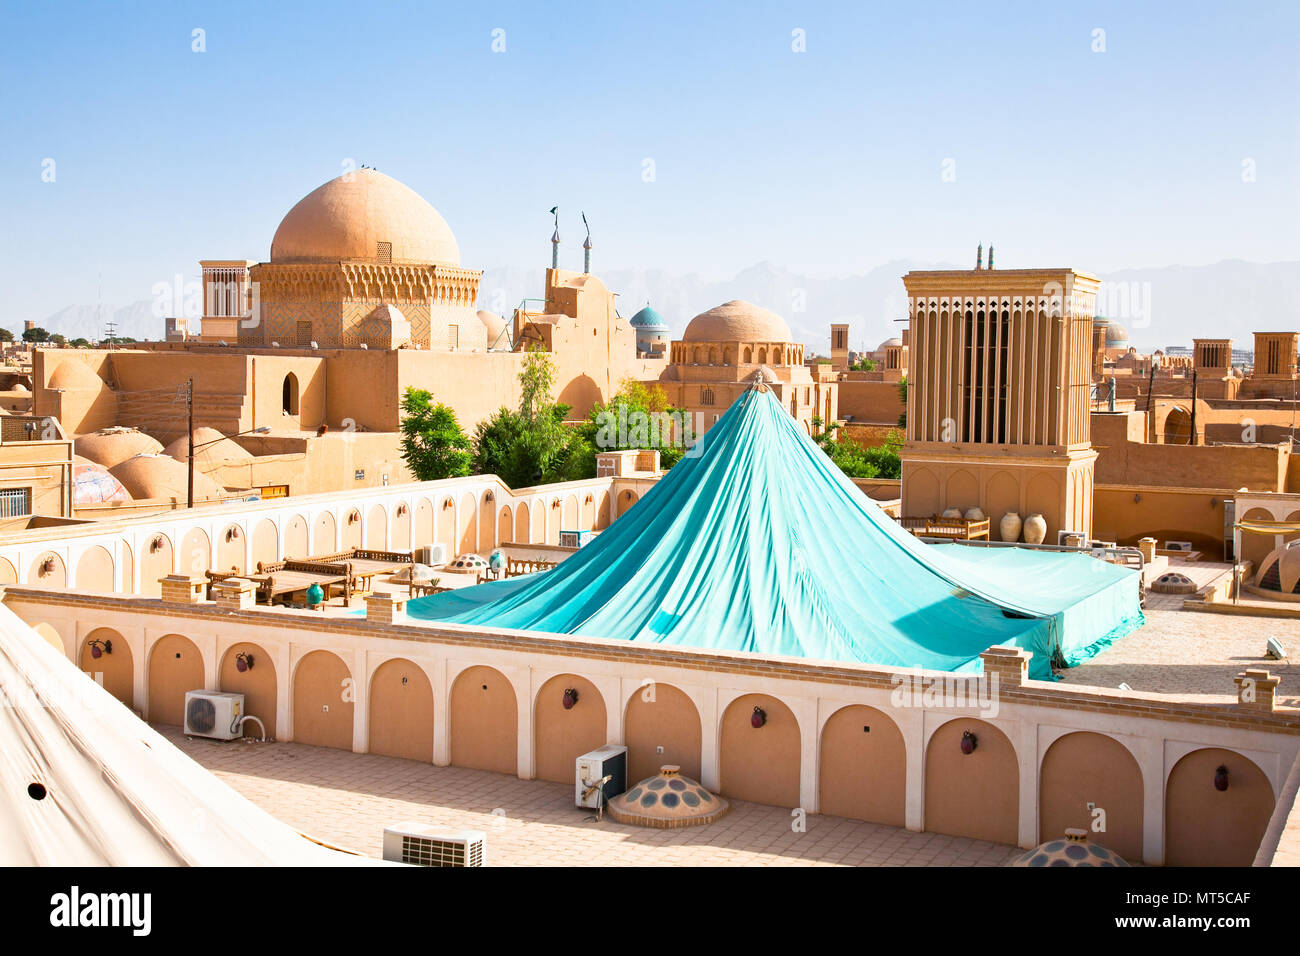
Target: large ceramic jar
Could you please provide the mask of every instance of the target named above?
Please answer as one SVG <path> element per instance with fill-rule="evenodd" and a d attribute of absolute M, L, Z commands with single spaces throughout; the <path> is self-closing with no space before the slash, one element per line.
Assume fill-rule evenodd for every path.
<path fill-rule="evenodd" d="M 980 507 L 976 506 L 967 510 L 964 515 L 965 519 L 975 521 L 984 520 L 986 516 Z"/>
<path fill-rule="evenodd" d="M 1006 513 L 1001 519 L 999 527 L 1002 542 L 1019 542 L 1022 525 L 1022 520 L 1017 512 L 1012 511 Z"/>
<path fill-rule="evenodd" d="M 1025 519 L 1023 529 L 1025 542 L 1031 544 L 1041 544 L 1046 537 L 1047 527 L 1045 520 L 1040 513 L 1033 513 Z"/>

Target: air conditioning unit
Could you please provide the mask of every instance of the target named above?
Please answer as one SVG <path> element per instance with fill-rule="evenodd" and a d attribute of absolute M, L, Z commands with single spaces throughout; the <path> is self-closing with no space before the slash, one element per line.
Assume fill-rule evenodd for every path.
<path fill-rule="evenodd" d="M 581 548 L 591 540 L 592 534 L 591 530 L 568 531 L 561 530 L 559 537 L 559 546 L 563 548 L 574 549 Z"/>
<path fill-rule="evenodd" d="M 189 736 L 205 737 L 222 740 L 232 740 L 243 734 L 238 722 L 244 713 L 245 700 L 243 694 L 201 690 L 186 692 L 184 719 L 184 733 Z"/>
<path fill-rule="evenodd" d="M 476 830 L 455 830 L 412 822 L 408 822 L 385 828 L 383 836 L 383 860 L 418 866 L 443 867 L 483 867 L 485 858 L 485 832 Z"/>
<path fill-rule="evenodd" d="M 1167 540 L 1165 543 L 1165 550 L 1191 552 L 1193 549 L 1193 543 L 1190 541 L 1181 541 Z"/>
<path fill-rule="evenodd" d="M 414 562 L 434 567 L 445 565 L 448 561 L 446 544 L 442 543 L 436 543 L 416 548 L 414 552 Z"/>
<path fill-rule="evenodd" d="M 577 758 L 575 772 L 575 798 L 577 807 L 596 809 L 606 804 L 609 800 L 625 791 L 627 786 L 627 747 L 619 745 L 609 745 L 592 751 Z M 601 783 L 606 777 L 610 778 Z"/>

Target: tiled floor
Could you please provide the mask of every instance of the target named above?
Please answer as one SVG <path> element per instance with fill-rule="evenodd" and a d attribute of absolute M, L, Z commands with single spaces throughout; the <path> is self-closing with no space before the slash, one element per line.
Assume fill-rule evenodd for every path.
<path fill-rule="evenodd" d="M 730 813 L 706 827 L 660 830 L 618 824 L 608 817 L 597 823 L 594 812 L 574 808 L 571 786 L 491 773 L 288 743 L 256 744 L 187 740 L 176 728 L 159 728 L 172 742 L 241 793 L 288 824 L 323 841 L 377 857 L 381 855 L 383 827 L 407 821 L 486 831 L 488 865 L 667 866 L 841 865 L 976 866 L 1001 865 L 1022 851 L 1014 847 L 930 833 L 920 833 L 829 816 L 807 815 L 805 832 L 796 832 L 790 810 L 734 801 Z"/>

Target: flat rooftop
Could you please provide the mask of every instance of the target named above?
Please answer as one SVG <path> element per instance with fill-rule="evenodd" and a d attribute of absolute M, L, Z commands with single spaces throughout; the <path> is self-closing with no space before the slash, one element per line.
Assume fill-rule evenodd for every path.
<path fill-rule="evenodd" d="M 712 824 L 678 829 L 656 829 L 621 824 L 606 816 L 598 822 L 594 811 L 575 808 L 572 784 L 520 780 L 514 776 L 292 743 L 255 743 L 188 740 L 177 727 L 154 728 L 237 791 L 285 823 L 319 840 L 377 858 L 381 856 L 383 828 L 410 821 L 485 832 L 487 866 L 1001 866 L 1023 851 L 1016 847 L 821 815 L 806 816 L 806 832 L 794 832 L 790 809 L 731 800 L 731 812 Z"/>
<path fill-rule="evenodd" d="M 1282 679 L 1277 691 L 1278 707 L 1300 707 L 1300 670 L 1289 659 L 1300 653 L 1300 621 L 1268 617 L 1232 616 L 1151 606 L 1160 595 L 1148 595 L 1147 623 L 1080 666 L 1059 672 L 1063 683 L 1114 688 L 1125 682 L 1134 690 L 1232 702 L 1237 698 L 1233 678 L 1249 667 L 1263 667 Z M 1289 658 L 1285 661 L 1270 660 L 1263 657 L 1268 637 L 1279 639 Z"/>

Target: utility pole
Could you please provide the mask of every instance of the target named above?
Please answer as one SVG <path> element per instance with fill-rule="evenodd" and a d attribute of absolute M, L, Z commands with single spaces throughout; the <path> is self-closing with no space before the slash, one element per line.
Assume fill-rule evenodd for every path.
<path fill-rule="evenodd" d="M 1157 359 L 1153 355 L 1150 361 L 1150 370 L 1148 390 L 1145 413 L 1146 412 L 1148 434 L 1154 439 L 1154 421 L 1151 414 L 1153 391 L 1154 393 L 1154 379 L 1158 365 Z"/>
<path fill-rule="evenodd" d="M 194 497 L 194 455 L 195 451 L 194 444 L 193 388 L 193 377 L 187 380 L 186 394 L 187 412 L 188 473 L 187 478 L 187 508 L 192 509 Z"/>

